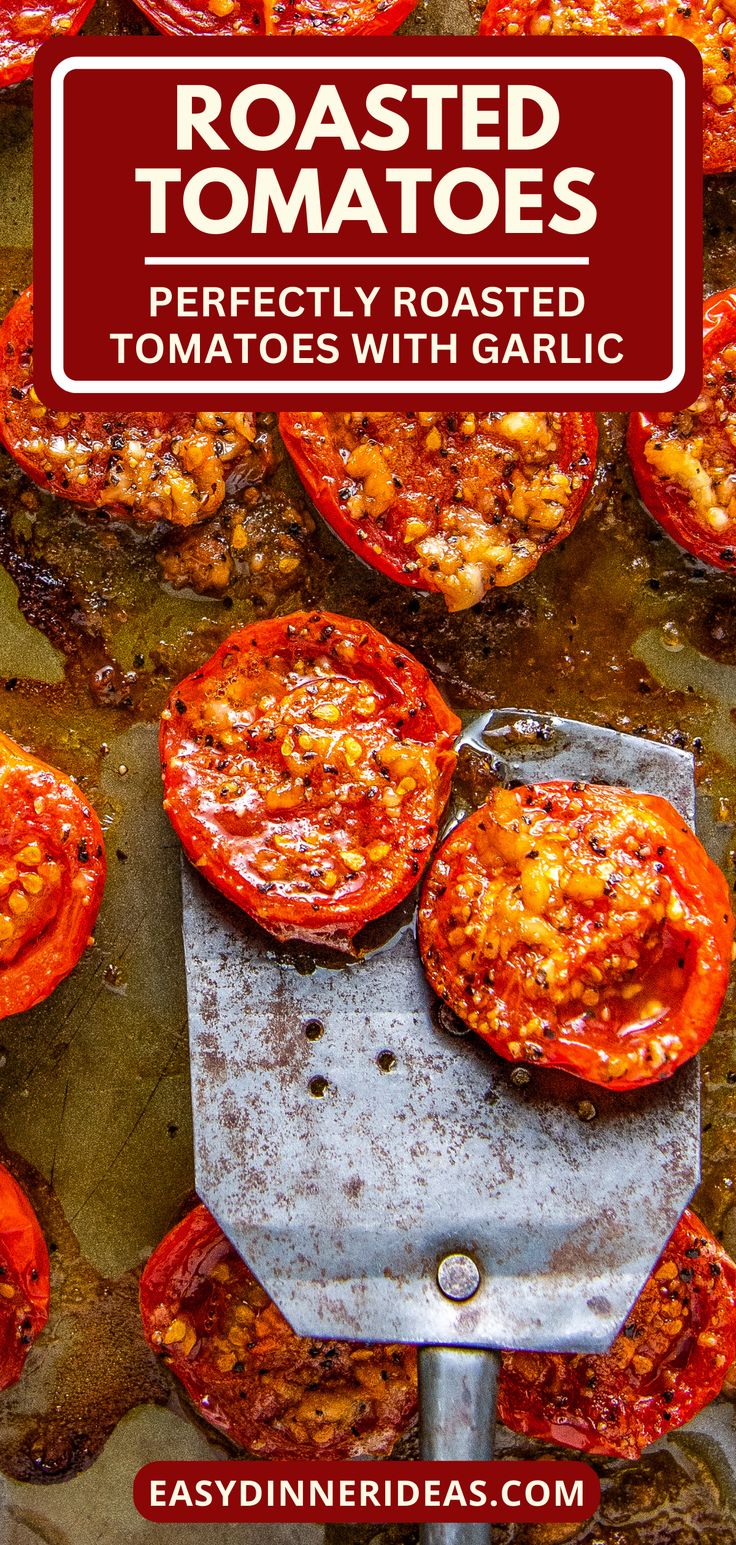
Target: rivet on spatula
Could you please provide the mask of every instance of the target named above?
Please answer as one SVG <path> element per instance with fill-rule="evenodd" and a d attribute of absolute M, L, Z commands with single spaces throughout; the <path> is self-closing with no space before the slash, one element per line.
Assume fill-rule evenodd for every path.
<path fill-rule="evenodd" d="M 480 1283 L 480 1271 L 474 1260 L 467 1255 L 455 1253 L 449 1255 L 442 1260 L 438 1268 L 437 1277 L 439 1288 L 446 1297 L 458 1301 L 466 1300 L 476 1292 Z"/>

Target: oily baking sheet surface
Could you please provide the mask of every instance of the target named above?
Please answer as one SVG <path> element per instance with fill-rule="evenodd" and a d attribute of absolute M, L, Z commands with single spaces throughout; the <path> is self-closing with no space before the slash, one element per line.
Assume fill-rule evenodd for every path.
<path fill-rule="evenodd" d="M 471 711 L 514 703 L 661 738 L 692 749 L 697 757 L 700 831 L 731 880 L 736 792 L 736 625 L 733 577 L 704 570 L 670 543 L 637 504 L 622 448 L 623 420 L 604 419 L 598 485 L 583 524 L 527 581 L 451 618 L 440 599 L 417 596 L 370 572 L 344 550 L 309 507 L 264 411 L 255 481 L 213 521 L 188 536 L 136 531 L 48 499 L 0 455 L 0 726 L 82 781 L 105 823 L 111 872 L 93 948 L 51 1000 L 32 1013 L 0 1022 L 0 1152 L 31 1193 L 52 1246 L 53 1314 L 19 1385 L 0 1396 L 0 1539 L 10 1545 L 136 1545 L 155 1536 L 130 1503 L 131 1474 L 147 1459 L 217 1456 L 226 1450 L 186 1409 L 142 1339 L 137 1314 L 137 1275 L 147 1254 L 189 1202 L 193 1178 L 177 846 L 161 810 L 155 722 L 169 688 L 240 622 L 315 604 L 364 617 L 418 654 L 457 709 Z M 736 1405 L 725 1395 L 693 1424 L 637 1463 L 603 1463 L 604 1500 L 597 1520 L 565 1538 L 610 1545 L 622 1538 L 643 1545 L 736 1545 Z M 704 1179 L 696 1204 L 706 1221 L 736 1254 L 736 1061 L 732 1002 L 703 1056 Z M 27 84 L 0 95 L 0 303 L 3 313 L 31 277 L 32 92 Z M 706 183 L 704 241 L 708 291 L 736 282 L 736 178 Z M 472 32 L 478 18 L 461 0 L 419 8 L 404 31 Z M 100 0 L 85 31 L 145 31 L 147 23 L 127 0 Z M 304 1526 L 250 1531 L 281 1545 L 311 1545 L 323 1531 Z M 550 1531 L 515 1528 L 498 1539 L 552 1545 Z M 370 1530 L 330 1530 L 334 1545 L 360 1545 Z M 208 1531 L 208 1541 L 245 1540 L 249 1531 L 225 1525 Z M 187 1526 L 167 1526 L 170 1545 L 188 1545 L 201 1536 Z M 106 242 L 116 239 L 112 211 L 109 229 L 88 231 L 104 264 Z"/>

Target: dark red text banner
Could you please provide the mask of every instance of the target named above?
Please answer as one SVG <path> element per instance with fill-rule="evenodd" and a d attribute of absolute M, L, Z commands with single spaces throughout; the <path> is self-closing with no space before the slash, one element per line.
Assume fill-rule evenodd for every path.
<path fill-rule="evenodd" d="M 116 409 L 374 408 L 458 406 L 477 396 L 506 409 L 685 407 L 699 395 L 702 375 L 701 207 L 702 187 L 702 64 L 695 47 L 681 38 L 503 38 L 341 39 L 339 50 L 315 38 L 206 41 L 93 38 L 42 45 L 35 74 L 35 384 L 42 401 L 55 408 Z"/>
<path fill-rule="evenodd" d="M 134 1480 L 134 1503 L 141 1516 L 153 1522 L 340 1522 L 583 1521 L 592 1516 L 601 1496 L 596 1471 L 582 1462 L 492 1462 L 413 1462 L 269 1463 L 163 1462 L 144 1465 Z"/>

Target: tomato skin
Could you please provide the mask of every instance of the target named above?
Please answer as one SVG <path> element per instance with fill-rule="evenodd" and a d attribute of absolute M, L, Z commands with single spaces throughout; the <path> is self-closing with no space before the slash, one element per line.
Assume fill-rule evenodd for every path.
<path fill-rule="evenodd" d="M 238 0 L 228 15 L 216 16 L 209 8 L 206 0 L 134 0 L 139 8 L 160 31 L 172 36 L 227 36 L 270 35 L 363 36 L 392 34 L 415 7 L 416 0 L 390 0 L 381 6 L 376 0 Z"/>
<path fill-rule="evenodd" d="M 736 170 L 736 119 L 735 86 L 728 12 L 722 11 L 719 22 L 713 20 L 714 7 L 709 0 L 689 0 L 687 8 L 676 0 L 647 0 L 645 7 L 636 0 L 604 0 L 601 6 L 594 0 L 488 0 L 480 25 L 480 35 L 585 36 L 617 35 L 628 36 L 675 36 L 687 38 L 701 53 L 704 69 L 703 144 L 704 172 L 712 174 Z M 725 90 L 732 94 L 725 106 L 719 104 L 714 94 Z"/>
<path fill-rule="evenodd" d="M 119 516 L 129 516 L 146 524 L 165 519 L 176 526 L 190 526 L 217 512 L 226 494 L 226 478 L 237 471 L 240 476 L 257 435 L 254 414 L 53 412 L 39 404 L 33 389 L 33 287 L 19 297 L 0 328 L 0 438 L 24 472 L 46 491 L 91 509 L 104 508 Z M 64 455 L 55 447 L 63 442 Z"/>
<path fill-rule="evenodd" d="M 703 562 L 720 569 L 736 571 L 736 519 L 718 535 L 698 520 L 686 491 L 659 475 L 646 457 L 646 449 L 665 420 L 642 412 L 630 415 L 628 430 L 627 448 L 639 494 L 648 511 L 677 543 Z M 705 369 L 723 350 L 736 344 L 736 290 L 730 290 L 707 298 L 704 307 L 704 359 Z M 736 470 L 736 455 L 734 455 L 734 474 Z"/>
<path fill-rule="evenodd" d="M 144 1332 L 153 1350 L 164 1357 L 202 1416 L 240 1447 L 263 1459 L 324 1461 L 387 1456 L 414 1417 L 417 1403 L 416 1351 L 412 1346 L 374 1347 L 299 1337 L 294 1333 L 228 1241 L 209 1211 L 200 1204 L 169 1232 L 150 1257 L 141 1278 L 140 1298 Z M 329 1416 L 333 1431 L 305 1406 L 318 1403 L 320 1395 L 334 1406 Z M 236 1357 L 228 1352 L 227 1325 L 235 1318 Z M 242 1332 L 232 1311 L 240 1304 L 252 1306 L 252 1313 L 241 1314 Z M 350 1415 L 334 1411 L 335 1400 L 344 1396 Z M 224 1347 L 230 1367 L 218 1367 L 215 1359 Z M 296 1393 L 285 1398 L 278 1385 L 293 1384 Z M 216 1333 L 220 1352 L 207 1343 Z M 362 1399 L 363 1408 L 357 1416 L 352 1404 Z M 380 1382 L 371 1391 L 374 1369 Z"/>
<path fill-rule="evenodd" d="M 433 859 L 424 884 L 419 913 L 419 947 L 431 986 L 501 1057 L 556 1068 L 615 1090 L 633 1089 L 665 1078 L 700 1049 L 713 1030 L 728 983 L 734 927 L 727 883 L 686 824 L 665 800 L 620 789 L 554 782 L 494 791 L 487 803 L 455 828 Z"/>
<path fill-rule="evenodd" d="M 461 727 L 417 660 L 363 622 L 316 610 L 255 624 L 231 635 L 208 662 L 174 690 L 162 718 L 160 742 L 167 812 L 191 860 L 210 882 L 278 938 L 302 938 L 343 947 L 364 924 L 391 909 L 410 892 L 431 851 L 455 766 L 454 742 Z"/>
<path fill-rule="evenodd" d="M 736 1356 L 736 1266 L 694 1213 L 686 1210 L 622 1329 L 608 1353 L 575 1355 L 505 1352 L 502 1357 L 499 1391 L 499 1418 L 513 1431 L 595 1455 L 636 1459 L 650 1443 L 683 1425 L 720 1393 L 728 1368 Z"/>
<path fill-rule="evenodd" d="M 464 446 L 470 444 L 459 430 L 451 434 L 456 453 L 440 463 L 427 457 L 426 473 L 415 466 L 406 471 L 398 453 L 391 467 L 397 465 L 401 473 L 401 490 L 388 519 L 369 516 L 353 519 L 340 495 L 351 481 L 336 440 L 335 423 L 342 415 L 314 413 L 280 413 L 279 430 L 302 482 L 319 512 L 346 545 L 364 561 L 398 583 L 421 590 L 444 593 L 449 610 L 457 610 L 476 603 L 489 588 L 514 583 L 532 570 L 541 556 L 571 534 L 594 480 L 598 439 L 595 416 L 591 413 L 561 413 L 562 435 L 556 461 L 561 470 L 574 476 L 579 486 L 572 492 L 565 515 L 556 530 L 538 534 L 535 553 L 522 563 L 512 561 L 486 580 L 481 590 L 468 587 L 456 594 L 433 575 L 431 563 L 420 563 L 417 545 L 406 537 L 399 523 L 414 514 L 417 495 L 426 489 L 429 503 L 429 477 L 436 479 L 432 495 L 438 495 L 437 481 L 441 473 L 443 484 Z M 405 414 L 375 414 L 376 421 L 392 419 L 384 444 L 398 446 L 403 424 L 410 422 Z M 441 519 L 452 506 L 452 493 L 445 487 L 439 496 L 443 506 Z M 442 415 L 444 425 L 464 418 L 464 414 Z M 484 465 L 479 451 L 473 475 Z M 491 440 L 484 445 L 484 454 L 491 458 Z M 474 410 L 478 419 L 482 410 Z"/>
<path fill-rule="evenodd" d="M 0 943 L 0 1018 L 27 1010 L 47 997 L 72 970 L 88 945 L 102 897 L 106 871 L 102 831 L 97 816 L 73 780 L 29 754 L 7 736 L 0 734 Z M 25 900 L 26 906 L 19 916 L 14 912 L 13 897 Z M 16 873 L 20 854 L 30 855 L 21 861 L 21 872 Z M 40 859 L 35 860 L 34 846 L 39 849 Z"/>
<path fill-rule="evenodd" d="M 0 1391 L 14 1384 L 20 1377 L 30 1346 L 45 1325 L 48 1317 L 50 1293 L 48 1252 L 37 1218 L 26 1196 L 6 1167 L 0 1164 L 0 1285 L 14 1289 L 12 1297 L 0 1296 Z"/>
<path fill-rule="evenodd" d="M 68 38 L 78 32 L 94 4 L 93 0 L 48 0 L 37 8 L 28 5 L 28 0 L 4 0 L 0 9 L 0 88 L 20 82 L 32 74 L 36 53 L 42 42 L 53 36 Z M 29 13 L 35 10 L 40 19 L 32 29 Z"/>

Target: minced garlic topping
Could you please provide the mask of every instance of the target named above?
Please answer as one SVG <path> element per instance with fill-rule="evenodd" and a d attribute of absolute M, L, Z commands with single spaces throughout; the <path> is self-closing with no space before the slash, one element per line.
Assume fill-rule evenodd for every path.
<path fill-rule="evenodd" d="M 179 415 L 137 415 L 123 416 L 50 412 L 37 400 L 31 387 L 32 404 L 25 409 L 28 420 L 21 447 L 22 455 L 47 472 L 49 485 L 73 499 L 100 507 L 120 507 L 144 521 L 164 520 L 187 526 L 216 512 L 224 499 L 226 474 L 234 461 L 249 450 L 256 436 L 255 417 L 252 413 Z"/>
<path fill-rule="evenodd" d="M 67 38 L 78 31 L 90 6 L 90 0 L 35 0 L 2 0 L 0 7 L 0 78 L 4 86 L 18 81 L 31 72 L 34 56 L 41 43 L 52 37 Z"/>
<path fill-rule="evenodd" d="M 451 611 L 475 605 L 491 587 L 511 585 L 529 573 L 565 523 L 571 500 L 583 483 L 578 469 L 562 470 L 559 465 L 562 415 L 547 413 L 375 413 L 332 414 L 330 422 L 345 467 L 346 481 L 338 497 L 360 535 L 362 522 L 375 522 L 392 529 L 407 548 L 405 572 L 417 572 L 429 588 L 442 591 Z"/>
<path fill-rule="evenodd" d="M 686 38 L 696 45 L 702 55 L 705 94 L 715 108 L 723 110 L 733 106 L 736 96 L 732 52 L 736 43 L 736 0 L 641 0 L 555 0 L 529 0 L 529 21 L 523 28 L 513 20 L 503 26 L 503 31 L 512 36 L 522 30 L 534 35 L 568 35 L 572 34 L 605 35 L 648 33 Z M 501 5 L 499 16 L 503 17 L 505 8 Z"/>
<path fill-rule="evenodd" d="M 721 538 L 736 521 L 736 347 L 729 347 L 707 366 L 702 393 L 693 407 L 674 415 L 664 413 L 657 416 L 656 429 L 645 444 L 644 453 L 648 462 L 658 476 L 683 492 L 698 523 L 707 531 Z"/>
<path fill-rule="evenodd" d="M 265 818 L 251 859 L 257 878 L 272 886 L 286 882 L 303 894 L 327 895 L 353 887 L 363 871 L 381 871 L 395 849 L 394 827 L 405 822 L 407 800 L 415 817 L 423 810 L 428 824 L 436 819 L 437 773 L 431 749 L 410 740 L 399 740 L 386 722 L 384 705 L 370 684 L 342 676 L 326 655 L 312 663 L 297 659 L 272 692 L 265 693 L 251 709 L 222 703 L 217 716 L 220 747 L 227 746 L 226 715 L 235 726 L 239 745 L 223 770 L 227 775 L 218 794 L 252 818 L 256 798 Z M 280 816 L 287 812 L 303 818 L 285 825 Z"/>
<path fill-rule="evenodd" d="M 422 953 L 433 985 L 471 1027 L 495 1043 L 501 1040 L 512 1059 L 534 1059 L 558 1036 L 589 1038 L 584 1022 L 627 1027 L 616 1053 L 606 1057 L 604 1077 L 618 1080 L 643 1068 L 654 1072 L 679 1057 L 682 1041 L 664 1023 L 672 997 L 684 988 L 685 959 L 673 960 L 666 930 L 688 931 L 686 904 L 674 890 L 662 859 L 667 849 L 655 819 L 642 811 L 632 816 L 630 799 L 617 814 L 608 805 L 598 814 L 572 795 L 563 810 L 547 809 L 537 801 L 527 807 L 525 791 L 497 789 L 479 814 L 462 824 L 434 862 L 422 907 L 420 934 Z M 443 956 L 451 953 L 454 975 L 450 982 Z M 634 1025 L 645 1033 L 631 1036 Z"/>
<path fill-rule="evenodd" d="M 37 938 L 55 917 L 62 898 L 63 878 L 61 865 L 46 852 L 41 843 L 33 839 L 14 851 L 5 851 L 0 858 L 0 965 L 9 965 L 31 941 Z"/>
<path fill-rule="evenodd" d="M 343 636 L 328 620 L 316 636 L 311 618 L 300 639 L 297 625 L 290 643 L 265 656 L 259 652 L 257 630 L 226 654 L 211 677 L 184 683 L 163 714 L 167 739 L 165 808 L 196 837 L 197 862 L 215 869 L 246 910 L 261 918 L 272 932 L 304 937 L 344 916 L 354 919 L 353 933 L 368 916 L 380 915 L 413 885 L 432 847 L 447 787 L 448 763 L 454 759 L 450 734 L 430 715 L 422 684 L 401 652 L 389 655 L 385 666 L 365 665 L 366 641 Z M 382 676 L 386 669 L 404 685 L 402 694 Z"/>
<path fill-rule="evenodd" d="M 736 1268 L 694 1213 L 686 1210 L 611 1348 L 602 1354 L 503 1353 L 499 1395 L 499 1418 L 512 1430 L 570 1446 L 578 1450 L 636 1459 L 645 1447 L 690 1419 L 719 1390 L 736 1347 Z"/>
<path fill-rule="evenodd" d="M 161 1305 L 151 1340 L 186 1385 L 201 1396 L 206 1390 L 212 1406 L 212 1419 L 251 1452 L 276 1457 L 303 1449 L 307 1458 L 334 1446 L 345 1458 L 389 1453 L 402 1429 L 408 1425 L 416 1405 L 416 1353 L 413 1347 L 325 1341 L 297 1336 L 224 1237 L 209 1245 L 185 1296 Z"/>
<path fill-rule="evenodd" d="M 3 323 L 0 362 L 0 431 L 3 441 L 25 472 L 50 493 L 86 506 L 127 513 L 144 522 L 165 520 L 185 527 L 217 512 L 225 497 L 225 477 L 236 472 L 242 480 L 257 461 L 255 414 L 248 412 L 71 412 L 46 408 L 34 386 L 34 312 L 32 288 L 22 293 Z"/>

